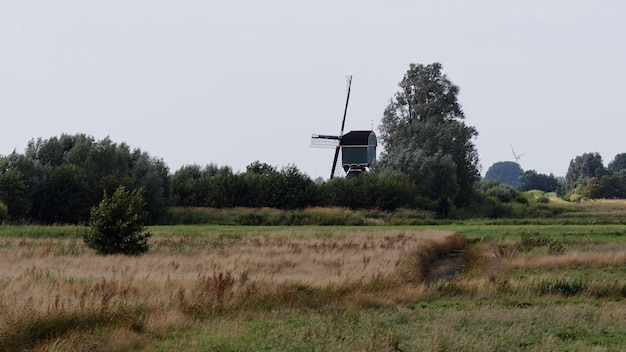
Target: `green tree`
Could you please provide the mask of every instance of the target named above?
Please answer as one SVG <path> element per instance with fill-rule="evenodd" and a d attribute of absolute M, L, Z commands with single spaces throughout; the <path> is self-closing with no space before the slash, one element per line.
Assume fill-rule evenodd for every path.
<path fill-rule="evenodd" d="M 518 163 L 509 161 L 495 162 L 487 171 L 484 178 L 487 181 L 497 181 L 501 183 L 506 184 L 512 187 L 517 188 L 520 183 L 520 176 L 523 171 Z"/>
<path fill-rule="evenodd" d="M 600 154 L 596 152 L 597 153 L 585 153 L 582 155 L 578 156 L 570 162 L 565 179 L 565 187 L 568 191 L 573 189 L 578 185 L 586 182 L 587 179 L 592 178 L 597 178 L 606 175 L 607 172 L 603 164 L 602 158 Z M 587 196 L 588 192 L 584 194 Z M 584 188 L 588 190 L 588 187 Z"/>
<path fill-rule="evenodd" d="M 524 171 L 520 177 L 520 183 L 518 187 L 521 191 L 538 190 L 545 192 L 554 192 L 559 186 L 559 182 L 557 178 L 551 173 L 550 175 L 540 174 L 534 170 Z"/>
<path fill-rule="evenodd" d="M 487 197 L 491 197 L 503 203 L 508 203 L 514 201 L 521 193 L 509 185 L 500 183 L 496 181 L 482 181 L 477 184 L 478 188 L 483 195 Z"/>
<path fill-rule="evenodd" d="M 319 200 L 321 205 L 326 206 L 344 207 L 354 209 L 378 209 L 387 211 L 391 211 L 401 208 L 410 208 L 416 205 L 415 200 L 418 195 L 415 184 L 404 174 L 397 171 L 386 171 L 381 171 L 365 173 L 355 178 L 350 179 L 336 178 L 318 185 Z"/>
<path fill-rule="evenodd" d="M 171 178 L 172 196 L 172 204 L 176 206 L 205 206 L 204 199 L 208 190 L 208 189 L 203 183 L 205 173 L 199 165 L 185 165 L 178 169 Z"/>
<path fill-rule="evenodd" d="M 280 196 L 280 204 L 276 204 L 278 208 L 287 209 L 291 209 L 304 208 L 316 202 L 316 188 L 314 183 L 307 175 L 303 173 L 294 165 L 289 165 L 289 166 L 282 168 L 279 174 L 279 183 L 276 191 Z"/>
<path fill-rule="evenodd" d="M 621 153 L 616 155 L 612 161 L 608 164 L 607 168 L 610 173 L 614 174 L 626 169 L 626 153 Z"/>
<path fill-rule="evenodd" d="M 429 65 L 421 65 L 412 64 L 399 85 L 400 89 L 385 110 L 380 129 L 380 138 L 384 147 L 379 163 L 379 168 L 397 170 L 409 176 L 416 186 L 420 194 L 440 204 L 468 205 L 474 196 L 474 184 L 480 179 L 478 163 L 478 153 L 472 141 L 478 134 L 475 128 L 467 125 L 462 121 L 465 116 L 457 98 L 459 90 L 442 71 L 442 64 L 434 63 Z"/>
<path fill-rule="evenodd" d="M 75 165 L 67 164 L 63 164 L 55 167 L 52 171 L 51 176 L 46 182 L 45 191 L 39 198 L 37 203 L 38 219 L 45 223 L 87 223 L 89 216 L 89 208 L 88 185 L 83 170 Z"/>
<path fill-rule="evenodd" d="M 151 234 L 145 231 L 144 221 L 147 215 L 143 210 L 145 203 L 143 197 L 143 189 L 128 191 L 124 186 L 120 186 L 110 198 L 105 192 L 104 198 L 97 207 L 91 209 L 90 229 L 83 237 L 86 244 L 91 248 L 104 255 L 114 254 L 139 255 L 147 252 L 149 248 L 147 241 Z"/>
<path fill-rule="evenodd" d="M 8 219 L 8 208 L 1 200 L 0 202 L 0 225 L 4 220 Z"/>
<path fill-rule="evenodd" d="M 610 175 L 606 175 L 598 179 L 598 186 L 593 195 L 593 198 L 616 199 L 626 199 L 626 169 L 625 169 Z"/>
<path fill-rule="evenodd" d="M 24 220 L 47 223 L 55 222 L 64 223 L 85 223 L 89 221 L 89 209 L 102 200 L 103 191 L 112 194 L 119 186 L 123 185 L 130 189 L 143 187 L 145 191 L 144 195 L 150 215 L 149 222 L 155 223 L 165 216 L 170 200 L 170 178 L 169 171 L 164 162 L 136 149 L 131 153 L 130 149 L 125 143 L 115 144 L 108 137 L 100 141 L 96 141 L 91 137 L 82 134 L 72 135 L 63 134 L 59 137 L 31 140 L 23 155 L 15 153 L 0 159 L 0 192 L 12 200 L 5 200 L 13 220 Z"/>
<path fill-rule="evenodd" d="M 15 220 L 25 218 L 29 212 L 31 207 L 27 195 L 27 187 L 22 174 L 19 170 L 7 170 L 3 173 L 0 173 L 0 199 L 7 207 L 8 215 L 10 218 Z"/>
<path fill-rule="evenodd" d="M 246 167 L 246 171 L 243 175 L 243 181 L 245 190 L 241 205 L 248 207 L 280 207 L 281 203 L 280 195 L 277 191 L 279 185 L 282 181 L 282 177 L 279 171 L 274 167 L 268 164 L 255 161 Z"/>

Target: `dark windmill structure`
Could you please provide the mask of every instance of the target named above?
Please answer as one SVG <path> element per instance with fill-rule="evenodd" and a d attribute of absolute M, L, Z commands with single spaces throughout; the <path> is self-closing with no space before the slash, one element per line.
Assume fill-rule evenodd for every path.
<path fill-rule="evenodd" d="M 311 146 L 321 148 L 335 148 L 330 177 L 331 180 L 335 175 L 338 164 L 346 174 L 346 178 L 351 178 L 359 176 L 362 172 L 367 172 L 376 158 L 376 151 L 377 141 L 376 136 L 373 130 L 355 130 L 344 134 L 344 130 L 351 88 L 352 76 L 347 76 L 347 96 L 339 135 L 327 135 L 313 134 L 311 138 Z"/>

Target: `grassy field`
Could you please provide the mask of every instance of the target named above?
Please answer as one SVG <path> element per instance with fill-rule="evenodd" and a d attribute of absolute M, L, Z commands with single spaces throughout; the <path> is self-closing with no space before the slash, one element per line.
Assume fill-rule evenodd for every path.
<path fill-rule="evenodd" d="M 549 220 L 475 221 L 434 226 L 277 227 L 201 226 L 151 227 L 150 253 L 139 257 L 97 256 L 80 240 L 81 227 L 0 226 L 0 350 L 70 351 L 406 351 L 626 351 L 626 226 L 606 219 L 625 214 L 625 203 L 601 202 L 581 205 L 581 215 Z M 451 251 L 465 247 L 465 264 L 458 276 L 426 282 L 430 268 Z"/>

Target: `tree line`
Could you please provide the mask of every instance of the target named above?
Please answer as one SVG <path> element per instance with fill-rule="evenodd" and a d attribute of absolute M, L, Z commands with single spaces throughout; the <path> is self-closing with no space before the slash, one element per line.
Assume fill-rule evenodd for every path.
<path fill-rule="evenodd" d="M 30 140 L 24 154 L 16 153 L 0 157 L 0 206 L 4 207 L 4 218 L 14 222 L 57 223 L 88 223 L 91 208 L 99 204 L 107 194 L 112 195 L 119 188 L 142 189 L 149 225 L 165 222 L 169 206 L 222 208 L 243 207 L 259 208 L 267 207 L 287 210 L 318 206 L 355 208 L 374 208 L 385 210 L 418 206 L 412 196 L 412 186 L 406 178 L 383 175 L 367 174 L 354 180 L 336 179 L 327 182 L 317 183 L 293 165 L 279 168 L 257 161 L 249 165 L 244 172 L 235 172 L 230 167 L 211 164 L 205 166 L 185 165 L 171 175 L 164 161 L 138 149 L 131 150 L 125 143 L 117 144 L 107 138 L 97 141 L 92 137 L 82 134 Z"/>
<path fill-rule="evenodd" d="M 379 139 L 385 148 L 370 172 L 352 179 L 335 179 L 325 182 L 315 182 L 293 165 L 280 168 L 257 161 L 247 166 L 246 171 L 236 172 L 227 166 L 209 165 L 185 165 L 172 174 L 164 161 L 138 149 L 132 149 L 125 143 L 116 143 L 107 138 L 97 141 L 93 137 L 81 134 L 31 140 L 22 154 L 16 152 L 0 158 L 0 220 L 46 223 L 88 223 L 91 209 L 122 187 L 128 190 L 139 190 L 145 204 L 146 224 L 157 224 L 166 221 L 170 206 L 228 208 L 236 207 L 294 209 L 321 206 L 392 211 L 400 208 L 421 209 L 434 213 L 439 217 L 460 216 L 499 216 L 508 211 L 501 203 L 527 204 L 516 189 L 507 189 L 497 182 L 486 182 L 480 178 L 479 158 L 474 142 L 479 132 L 472 126 L 466 125 L 464 112 L 458 101 L 459 88 L 444 74 L 441 63 L 411 64 L 399 84 L 399 89 L 384 109 Z M 616 161 L 604 169 L 598 154 L 589 154 L 573 160 L 560 194 L 570 198 L 626 195 L 626 173 L 610 171 L 621 168 Z M 554 176 L 520 171 L 521 189 L 538 189 L 549 191 L 558 183 Z"/>
<path fill-rule="evenodd" d="M 229 167 L 210 164 L 205 166 L 191 165 L 182 167 L 171 176 L 164 162 L 138 149 L 131 150 L 125 143 L 117 144 L 106 138 L 97 142 L 93 137 L 80 134 L 32 140 L 23 154 L 15 153 L 0 158 L 0 207 L 12 221 L 32 221 L 46 223 L 79 223 L 88 221 L 90 209 L 122 185 L 128 189 L 142 189 L 150 223 L 162 222 L 169 206 L 238 207 L 268 207 L 292 209 L 316 206 L 329 206 L 391 210 L 402 208 L 417 208 L 435 211 L 441 216 L 447 216 L 452 209 L 466 207 L 473 201 L 476 183 L 479 179 L 478 155 L 472 139 L 477 136 L 476 128 L 463 124 L 464 113 L 457 99 L 459 88 L 443 73 L 441 64 L 411 65 L 399 84 L 400 89 L 385 109 L 380 132 L 385 151 L 372 172 L 352 180 L 334 179 L 328 182 L 316 183 L 294 166 L 279 168 L 255 161 L 242 172 L 235 172 Z"/>
<path fill-rule="evenodd" d="M 494 163 L 487 171 L 485 175 L 485 180 L 498 182 L 512 187 L 520 191 L 539 190 L 546 192 L 555 192 L 560 198 L 570 201 L 577 201 L 591 199 L 626 199 L 626 153 L 617 154 L 612 161 L 605 166 L 601 155 L 596 152 L 580 154 L 571 160 L 565 177 L 557 178 L 553 174 L 547 175 L 531 170 L 526 171 L 522 170 L 518 163 L 507 161 Z"/>

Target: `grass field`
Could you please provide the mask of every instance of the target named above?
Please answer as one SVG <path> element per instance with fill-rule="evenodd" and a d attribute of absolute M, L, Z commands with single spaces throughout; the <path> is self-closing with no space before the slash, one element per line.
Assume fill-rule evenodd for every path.
<path fill-rule="evenodd" d="M 626 351 L 626 226 L 605 221 L 593 224 L 594 212 L 619 216 L 622 202 L 585 207 L 584 214 L 565 224 L 562 219 L 517 223 L 475 221 L 437 226 L 299 227 L 180 226 L 151 228 L 150 253 L 139 257 L 96 256 L 80 239 L 83 227 L 0 226 L 0 350 L 11 351 L 347 351 Z M 425 279 L 432 263 L 459 248 L 466 248 L 464 269 L 458 276 L 426 283 Z"/>

